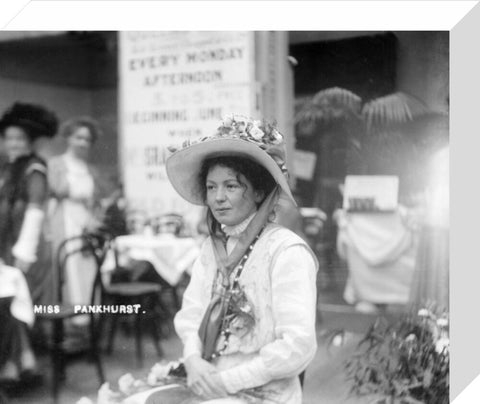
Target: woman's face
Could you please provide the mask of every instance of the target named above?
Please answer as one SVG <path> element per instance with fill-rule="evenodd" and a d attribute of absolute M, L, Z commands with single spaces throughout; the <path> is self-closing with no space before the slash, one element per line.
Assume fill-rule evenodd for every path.
<path fill-rule="evenodd" d="M 216 220 L 220 223 L 226 225 L 237 225 L 250 216 L 256 209 L 258 203 L 263 199 L 263 193 L 258 191 L 254 190 L 250 182 L 242 175 L 227 167 L 217 165 L 210 168 L 206 178 L 206 202 Z M 237 178 L 241 179 L 241 184 Z"/>
<path fill-rule="evenodd" d="M 85 159 L 87 158 L 92 144 L 93 138 L 89 128 L 85 127 L 78 127 L 68 138 L 68 147 L 70 151 L 74 153 L 74 155 L 80 158 Z"/>
<path fill-rule="evenodd" d="M 15 126 L 9 126 L 4 132 L 4 145 L 7 155 L 10 160 L 13 160 L 23 155 L 31 153 L 32 149 L 32 143 L 29 137 L 23 128 Z"/>

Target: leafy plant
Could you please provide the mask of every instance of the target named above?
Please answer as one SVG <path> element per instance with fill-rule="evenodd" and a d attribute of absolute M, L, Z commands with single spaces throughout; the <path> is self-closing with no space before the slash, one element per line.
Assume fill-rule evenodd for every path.
<path fill-rule="evenodd" d="M 446 114 L 431 111 L 421 100 L 403 92 L 397 92 L 370 100 L 365 100 L 345 88 L 334 87 L 322 90 L 310 97 L 299 99 L 296 105 L 295 121 L 298 138 L 307 150 L 317 150 L 320 162 L 317 168 L 317 175 L 330 176 L 329 167 L 334 166 L 339 156 L 344 156 L 345 162 L 346 174 L 366 175 L 396 175 L 400 177 L 402 194 L 414 193 L 423 188 L 424 174 L 422 170 L 428 157 L 438 146 L 439 137 L 445 143 L 445 128 L 438 129 L 438 123 L 447 120 Z M 339 149 L 335 155 L 334 148 Z M 345 150 L 342 155 L 341 149 Z"/>
<path fill-rule="evenodd" d="M 449 395 L 449 353 L 448 322 L 446 314 L 438 317 L 430 310 L 421 309 L 415 317 L 410 316 L 392 325 L 381 318 L 374 324 L 359 343 L 356 352 L 345 364 L 348 379 L 352 385 L 350 394 L 363 395 L 371 395 L 377 397 L 376 403 L 420 404 L 447 404 Z"/>

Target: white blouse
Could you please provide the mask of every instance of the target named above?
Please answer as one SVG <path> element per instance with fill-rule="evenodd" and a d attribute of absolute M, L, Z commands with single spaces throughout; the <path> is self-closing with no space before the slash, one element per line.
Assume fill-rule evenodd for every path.
<path fill-rule="evenodd" d="M 213 362 L 217 368 L 228 392 L 234 394 L 246 389 L 264 386 L 259 389 L 272 401 L 276 402 L 297 404 L 301 403 L 301 390 L 297 376 L 304 370 L 313 358 L 316 351 L 315 321 L 316 311 L 316 273 L 318 265 L 315 257 L 304 241 L 291 231 L 274 224 L 268 224 L 256 244 L 242 271 L 239 282 L 253 308 L 255 320 L 254 326 L 247 333 L 231 334 L 227 348 L 221 356 Z M 217 270 L 210 237 L 204 243 L 199 257 L 193 266 L 191 281 L 184 295 L 182 308 L 177 314 L 175 320 L 175 328 L 184 345 L 184 359 L 194 354 L 201 355 L 201 342 L 198 336 L 198 330 L 205 311 L 210 301 L 214 278 Z M 227 251 L 231 251 L 238 240 L 238 229 L 227 229 L 225 233 L 230 234 L 227 244 Z M 241 224 L 244 229 L 251 218 Z M 217 346 L 223 347 L 222 337 Z"/>
<path fill-rule="evenodd" d="M 67 152 L 64 155 L 64 159 L 67 171 L 66 175 L 69 188 L 69 198 L 72 200 L 82 200 L 89 201 L 93 198 L 94 190 L 94 183 L 93 178 L 89 170 L 86 162 L 78 158 Z"/>

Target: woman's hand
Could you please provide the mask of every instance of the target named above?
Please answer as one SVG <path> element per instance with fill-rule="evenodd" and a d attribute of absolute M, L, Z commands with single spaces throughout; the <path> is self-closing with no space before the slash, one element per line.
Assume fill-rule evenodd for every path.
<path fill-rule="evenodd" d="M 220 398 L 221 397 L 226 397 L 228 394 L 218 372 L 214 366 L 197 355 L 193 355 L 185 361 L 185 365 L 187 373 L 187 383 L 189 388 L 196 394 L 208 399 Z"/>

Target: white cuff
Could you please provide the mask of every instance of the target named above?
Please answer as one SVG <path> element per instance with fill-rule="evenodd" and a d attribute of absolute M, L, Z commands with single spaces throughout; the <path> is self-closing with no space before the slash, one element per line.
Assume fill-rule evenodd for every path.
<path fill-rule="evenodd" d="M 220 376 L 226 389 L 229 394 L 234 394 L 242 390 L 264 385 L 271 381 L 272 379 L 261 358 L 258 357 L 248 362 L 226 370 L 220 371 Z"/>
<path fill-rule="evenodd" d="M 44 213 L 42 209 L 30 206 L 26 210 L 20 234 L 17 241 L 12 250 L 13 255 L 17 258 L 28 263 L 34 263 L 37 259 L 37 249 L 42 228 L 42 225 L 44 217 Z"/>
<path fill-rule="evenodd" d="M 198 333 L 195 333 L 191 335 L 184 341 L 184 347 L 183 354 L 184 360 L 185 360 L 190 357 L 190 356 L 195 355 L 201 356 L 202 346 L 200 339 L 197 334 Z"/>

